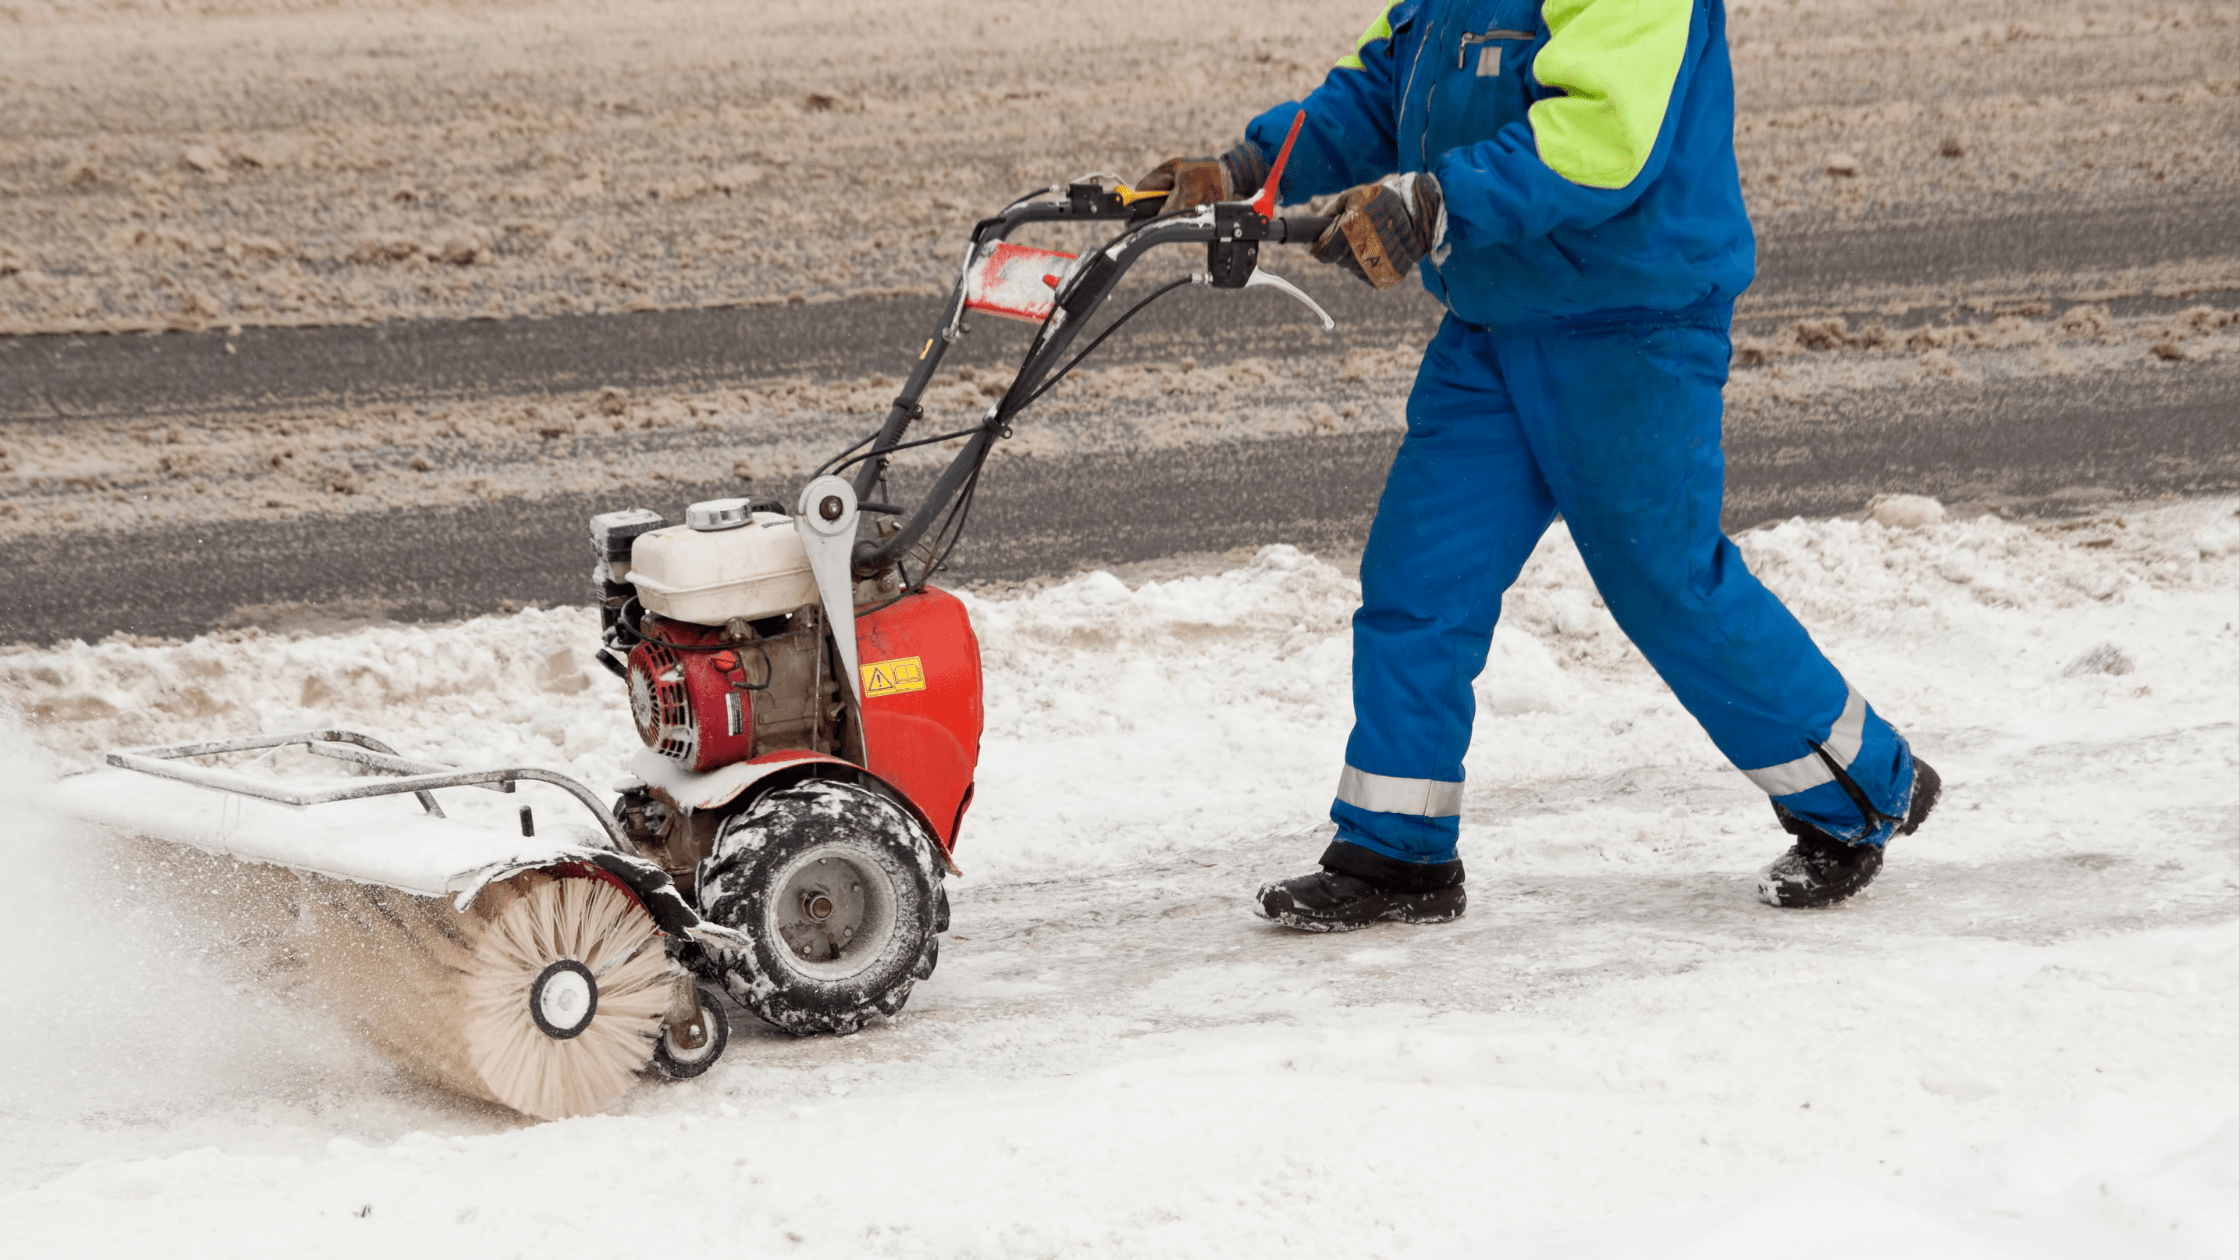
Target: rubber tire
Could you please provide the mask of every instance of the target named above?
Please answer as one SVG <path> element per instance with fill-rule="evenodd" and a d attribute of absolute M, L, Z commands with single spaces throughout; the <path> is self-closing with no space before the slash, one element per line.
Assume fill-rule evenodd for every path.
<path fill-rule="evenodd" d="M 676 1080 L 689 1079 L 705 1073 L 720 1059 L 727 1048 L 730 1034 L 729 1018 L 722 1005 L 720 995 L 706 984 L 700 984 L 699 991 L 701 1007 L 714 1043 L 698 1057 L 689 1060 L 678 1057 L 672 1050 L 667 1028 L 663 1027 L 656 1038 L 651 1063 L 654 1070 L 667 1079 Z"/>
<path fill-rule="evenodd" d="M 815 779 L 770 793 L 724 823 L 710 857 L 699 867 L 697 886 L 703 914 L 743 934 L 747 948 L 722 952 L 724 989 L 736 1000 L 778 1028 L 800 1035 L 854 1033 L 873 1017 L 903 1010 L 935 933 L 941 874 L 930 835 L 905 810 L 877 792 L 849 783 Z M 795 858 L 826 845 L 845 849 L 848 861 L 878 866 L 892 895 L 888 933 L 857 972 L 836 980 L 805 972 L 768 922 L 775 881 Z"/>
<path fill-rule="evenodd" d="M 916 979 L 922 981 L 930 978 L 938 966 L 940 946 L 940 935 L 948 931 L 950 926 L 950 908 L 944 880 L 936 888 L 936 909 L 932 933 L 928 934 L 924 948 L 914 974 Z"/>

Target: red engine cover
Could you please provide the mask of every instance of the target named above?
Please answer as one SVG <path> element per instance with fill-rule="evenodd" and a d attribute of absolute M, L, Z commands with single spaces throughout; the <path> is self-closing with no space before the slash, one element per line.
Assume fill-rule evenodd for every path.
<path fill-rule="evenodd" d="M 721 648 L 720 630 L 663 621 L 661 638 L 692 650 L 679 651 L 664 643 L 642 642 L 630 652 L 629 680 L 632 716 L 646 745 L 696 772 L 706 772 L 749 757 L 753 741 L 752 694 L 732 685 L 740 667 L 733 652 Z"/>
<path fill-rule="evenodd" d="M 983 727 L 982 680 L 979 647 L 963 604 L 949 593 L 930 587 L 856 620 L 869 770 L 906 793 L 933 824 L 944 847 L 953 851 L 961 818 L 970 800 Z"/>

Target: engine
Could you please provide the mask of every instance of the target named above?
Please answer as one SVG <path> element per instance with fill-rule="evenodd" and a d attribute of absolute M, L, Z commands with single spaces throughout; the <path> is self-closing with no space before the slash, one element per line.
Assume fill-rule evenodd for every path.
<path fill-rule="evenodd" d="M 703 772 L 779 749 L 796 748 L 822 752 L 843 751 L 845 709 L 839 683 L 824 647 L 820 610 L 807 605 L 786 617 L 708 628 L 650 616 L 638 624 L 639 642 L 629 650 L 627 675 L 632 719 L 644 744 L 688 769 Z"/>
<path fill-rule="evenodd" d="M 685 526 L 673 526 L 642 508 L 593 517 L 591 530 L 601 559 L 593 577 L 601 600 L 605 637 L 602 660 L 627 680 L 632 720 L 644 744 L 689 770 L 704 772 L 780 749 L 805 749 L 861 759 L 860 738 L 853 738 L 844 685 L 827 643 L 813 576 L 790 518 L 745 500 L 718 500 L 689 507 Z"/>

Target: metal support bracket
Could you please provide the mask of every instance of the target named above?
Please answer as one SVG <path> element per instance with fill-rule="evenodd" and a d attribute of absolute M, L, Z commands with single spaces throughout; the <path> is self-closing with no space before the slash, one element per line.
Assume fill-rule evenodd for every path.
<path fill-rule="evenodd" d="M 842 477 L 828 475 L 816 478 L 803 488 L 794 518 L 817 585 L 828 628 L 839 652 L 850 689 L 860 706 L 862 699 L 854 616 L 853 554 L 859 516 L 855 488 Z"/>

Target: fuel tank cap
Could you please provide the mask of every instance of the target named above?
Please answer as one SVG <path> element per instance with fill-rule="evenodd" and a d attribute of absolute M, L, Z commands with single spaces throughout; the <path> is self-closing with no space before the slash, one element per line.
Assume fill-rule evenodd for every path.
<path fill-rule="evenodd" d="M 686 524 L 693 530 L 707 532 L 727 530 L 748 524 L 752 518 L 752 500 L 743 497 L 708 500 L 687 506 L 685 517 Z"/>

